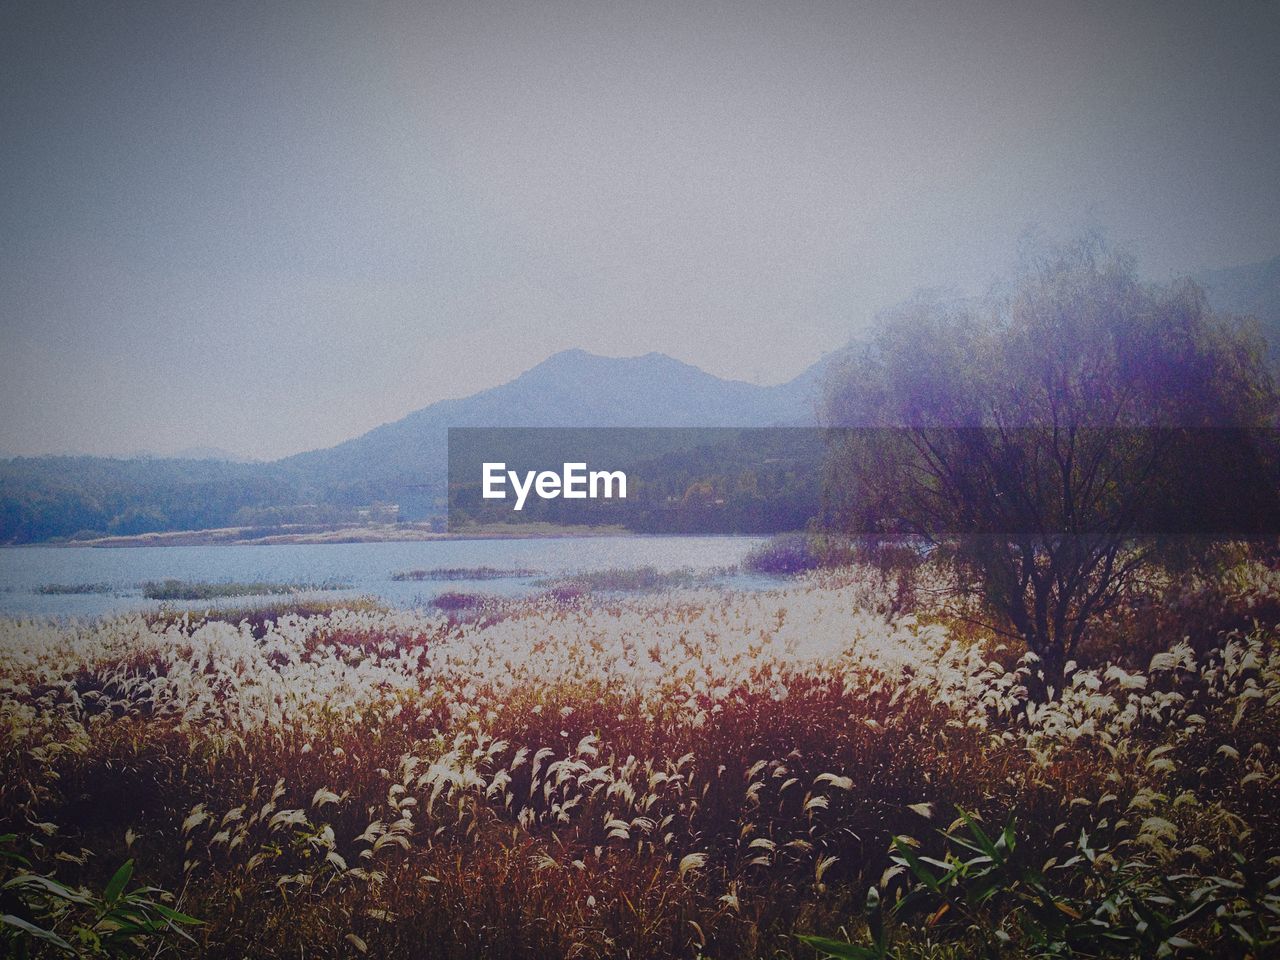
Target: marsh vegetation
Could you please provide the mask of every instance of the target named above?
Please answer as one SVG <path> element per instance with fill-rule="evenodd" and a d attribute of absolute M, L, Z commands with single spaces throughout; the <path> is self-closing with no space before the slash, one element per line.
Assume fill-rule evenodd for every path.
<path fill-rule="evenodd" d="M 218 619 L 120 617 L 84 627 L 5 621 L 0 649 L 0 712 L 5 728 L 0 816 L 15 836 L 5 881 L 41 875 L 73 889 L 102 890 L 125 859 L 135 861 L 137 882 L 174 894 L 154 902 L 204 922 L 159 934 L 170 952 L 207 956 L 294 956 L 301 939 L 311 956 L 815 957 L 806 935 L 903 956 L 1038 955 L 1050 933 L 1064 955 L 1145 955 L 1148 940 L 1125 939 L 1137 916 L 1158 915 L 1167 950 L 1262 956 L 1275 936 L 1280 835 L 1273 803 L 1280 729 L 1280 580 L 1268 565 L 1244 561 L 1212 579 L 1189 578 L 1140 597 L 1103 624 L 1053 701 L 1032 698 L 1035 654 L 970 626 L 943 602 L 895 615 L 892 580 L 872 566 L 814 573 L 774 592 L 675 591 L 652 597 L 517 601 L 506 616 L 477 624 L 371 606 L 288 612 L 249 625 Z M 1001 871 L 974 880 L 971 822 L 1001 844 Z M 31 900 L 30 921 L 65 939 L 75 916 Z M 1045 896 L 1068 928 L 1048 932 L 1035 915 Z M 939 880 L 938 890 L 914 872 L 916 859 Z M 1111 929 L 1116 938 L 1084 940 L 1089 928 Z M 56 953 L 53 941 L 28 939 L 31 948 Z"/>

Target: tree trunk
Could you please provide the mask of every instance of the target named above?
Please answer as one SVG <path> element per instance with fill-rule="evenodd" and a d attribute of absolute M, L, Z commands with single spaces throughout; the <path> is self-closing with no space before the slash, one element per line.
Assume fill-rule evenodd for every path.
<path fill-rule="evenodd" d="M 1028 648 L 1040 658 L 1028 683 L 1029 696 L 1037 703 L 1042 703 L 1059 698 L 1063 691 L 1066 658 L 1061 644 L 1048 637 L 1028 637 L 1027 642 Z"/>

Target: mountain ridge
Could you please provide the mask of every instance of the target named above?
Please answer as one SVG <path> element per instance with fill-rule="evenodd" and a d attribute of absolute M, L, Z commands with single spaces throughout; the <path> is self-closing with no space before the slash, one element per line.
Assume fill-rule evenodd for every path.
<path fill-rule="evenodd" d="M 508 382 L 462 397 L 437 401 L 334 445 L 268 461 L 238 462 L 221 459 L 134 459 L 76 456 L 0 458 L 0 543 L 35 542 L 97 534 L 131 534 L 240 525 L 341 522 L 376 501 L 400 504 L 402 520 L 424 518 L 441 512 L 448 428 L 452 426 L 563 427 L 742 427 L 815 424 L 823 379 L 841 350 L 830 352 L 788 382 L 767 386 L 721 378 L 657 351 L 633 357 L 606 357 L 577 348 L 554 353 Z M 1256 263 L 1193 274 L 1212 307 L 1219 312 L 1256 316 L 1275 360 L 1280 362 L 1280 256 Z"/>
<path fill-rule="evenodd" d="M 636 357 L 606 357 L 575 348 L 554 354 L 507 382 L 465 397 L 438 401 L 338 444 L 266 462 L 241 463 L 173 458 L 125 459 L 99 457 L 19 458 L 0 462 L 0 542 L 18 543 L 106 534 L 129 535 L 176 530 L 247 525 L 342 522 L 378 501 L 398 504 L 400 519 L 421 520 L 442 512 L 449 427 L 741 427 L 815 424 L 819 388 L 833 352 L 784 384 L 765 386 L 721 378 L 656 351 Z"/>
<path fill-rule="evenodd" d="M 508 382 L 462 398 L 438 401 L 333 446 L 304 452 L 272 462 L 289 467 L 327 462 L 349 473 L 355 461 L 378 455 L 393 461 L 397 444 L 420 444 L 428 432 L 439 448 L 444 444 L 448 427 L 485 426 L 522 427 L 709 427 L 800 425 L 816 423 L 817 386 L 833 353 L 823 357 L 792 380 L 770 387 L 721 378 L 657 351 L 635 357 L 607 357 L 576 348 L 557 352 Z"/>
<path fill-rule="evenodd" d="M 1211 306 L 1216 310 L 1256 318 L 1263 334 L 1268 341 L 1272 359 L 1280 359 L 1280 255 L 1270 259 L 1251 264 L 1201 271 L 1190 278 L 1204 291 Z"/>

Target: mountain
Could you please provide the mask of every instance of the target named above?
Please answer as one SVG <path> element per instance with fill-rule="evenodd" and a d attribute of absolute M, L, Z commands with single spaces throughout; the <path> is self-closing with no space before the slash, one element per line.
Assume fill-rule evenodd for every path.
<path fill-rule="evenodd" d="M 193 529 L 232 525 L 246 511 L 264 510 L 297 502 L 297 488 L 265 464 L 239 464 L 214 460 L 137 459 L 79 456 L 20 457 L 0 462 L 0 543 L 26 543 L 72 537 L 85 538 L 107 534 L 128 535 L 168 530 Z"/>
<path fill-rule="evenodd" d="M 657 352 L 633 358 L 609 358 L 578 350 L 568 350 L 552 356 L 510 382 L 462 399 L 441 401 L 331 448 L 307 452 L 278 461 L 285 472 L 320 480 L 342 491 L 342 500 L 386 499 L 390 488 L 424 482 L 424 477 L 444 468 L 448 427 L 736 427 L 814 424 L 824 358 L 790 382 L 772 387 L 722 379 Z"/>
<path fill-rule="evenodd" d="M 1216 270 L 1203 271 L 1192 278 L 1203 288 L 1210 303 L 1217 310 L 1235 314 L 1254 316 L 1259 320 L 1263 334 L 1270 345 L 1272 358 L 1280 357 L 1280 256 L 1268 261 Z"/>
<path fill-rule="evenodd" d="M 469 426 L 532 427 L 736 427 L 815 424 L 817 403 L 828 356 L 785 385 L 762 386 L 722 379 L 657 352 L 630 358 L 609 358 L 578 350 L 559 352 L 506 384 L 463 398 L 438 402 L 334 447 L 303 453 L 270 463 L 232 463 L 225 459 L 22 458 L 0 462 L 0 542 L 28 542 L 100 532 L 128 534 L 199 527 L 331 522 L 352 516 L 355 509 L 380 501 L 399 503 L 401 519 L 421 519 L 440 512 L 445 484 L 448 428 Z"/>
<path fill-rule="evenodd" d="M 223 448 L 212 446 L 194 446 L 181 449 L 169 455 L 169 459 L 190 460 L 212 460 L 230 462 L 248 462 L 246 458 L 238 455 Z"/>
<path fill-rule="evenodd" d="M 184 448 L 168 454 L 162 454 L 152 450 L 141 450 L 135 451 L 118 459 L 137 460 L 156 460 L 160 459 L 183 460 L 209 460 L 229 462 L 248 462 L 246 458 L 237 455 L 220 447 L 208 446 L 194 446 Z"/>
<path fill-rule="evenodd" d="M 549 358 L 508 383 L 462 398 L 437 402 L 338 445 L 269 462 L 240 462 L 222 450 L 192 449 L 168 458 L 126 459 L 76 456 L 0 459 L 0 543 L 28 542 L 105 533 L 134 533 L 235 525 L 330 524 L 355 517 L 359 508 L 381 501 L 399 504 L 401 519 L 421 519 L 441 512 L 449 426 L 535 427 L 739 427 L 813 424 L 825 375 L 836 354 L 826 356 L 788 383 L 769 387 L 723 379 L 659 353 L 616 359 L 568 349 Z M 1194 277 L 1216 310 L 1257 316 L 1275 357 L 1280 360 L 1280 259 L 1201 273 Z"/>

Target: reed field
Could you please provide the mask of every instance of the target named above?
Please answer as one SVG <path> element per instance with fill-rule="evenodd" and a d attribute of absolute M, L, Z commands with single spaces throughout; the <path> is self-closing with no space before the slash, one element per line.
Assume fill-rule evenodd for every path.
<path fill-rule="evenodd" d="M 1280 933 L 1280 645 L 1280 573 L 1246 562 L 1211 580 L 1168 581 L 1098 625 L 1061 691 L 1039 704 L 1027 694 L 1035 657 L 970 625 L 960 612 L 866 568 L 814 572 L 759 593 L 693 588 L 632 596 L 558 596 L 480 604 L 463 618 L 361 605 L 243 620 L 134 614 L 82 623 L 0 622 L 0 865 L 4 883 L 0 946 L 12 956 L 662 958 L 1272 956 Z"/>

